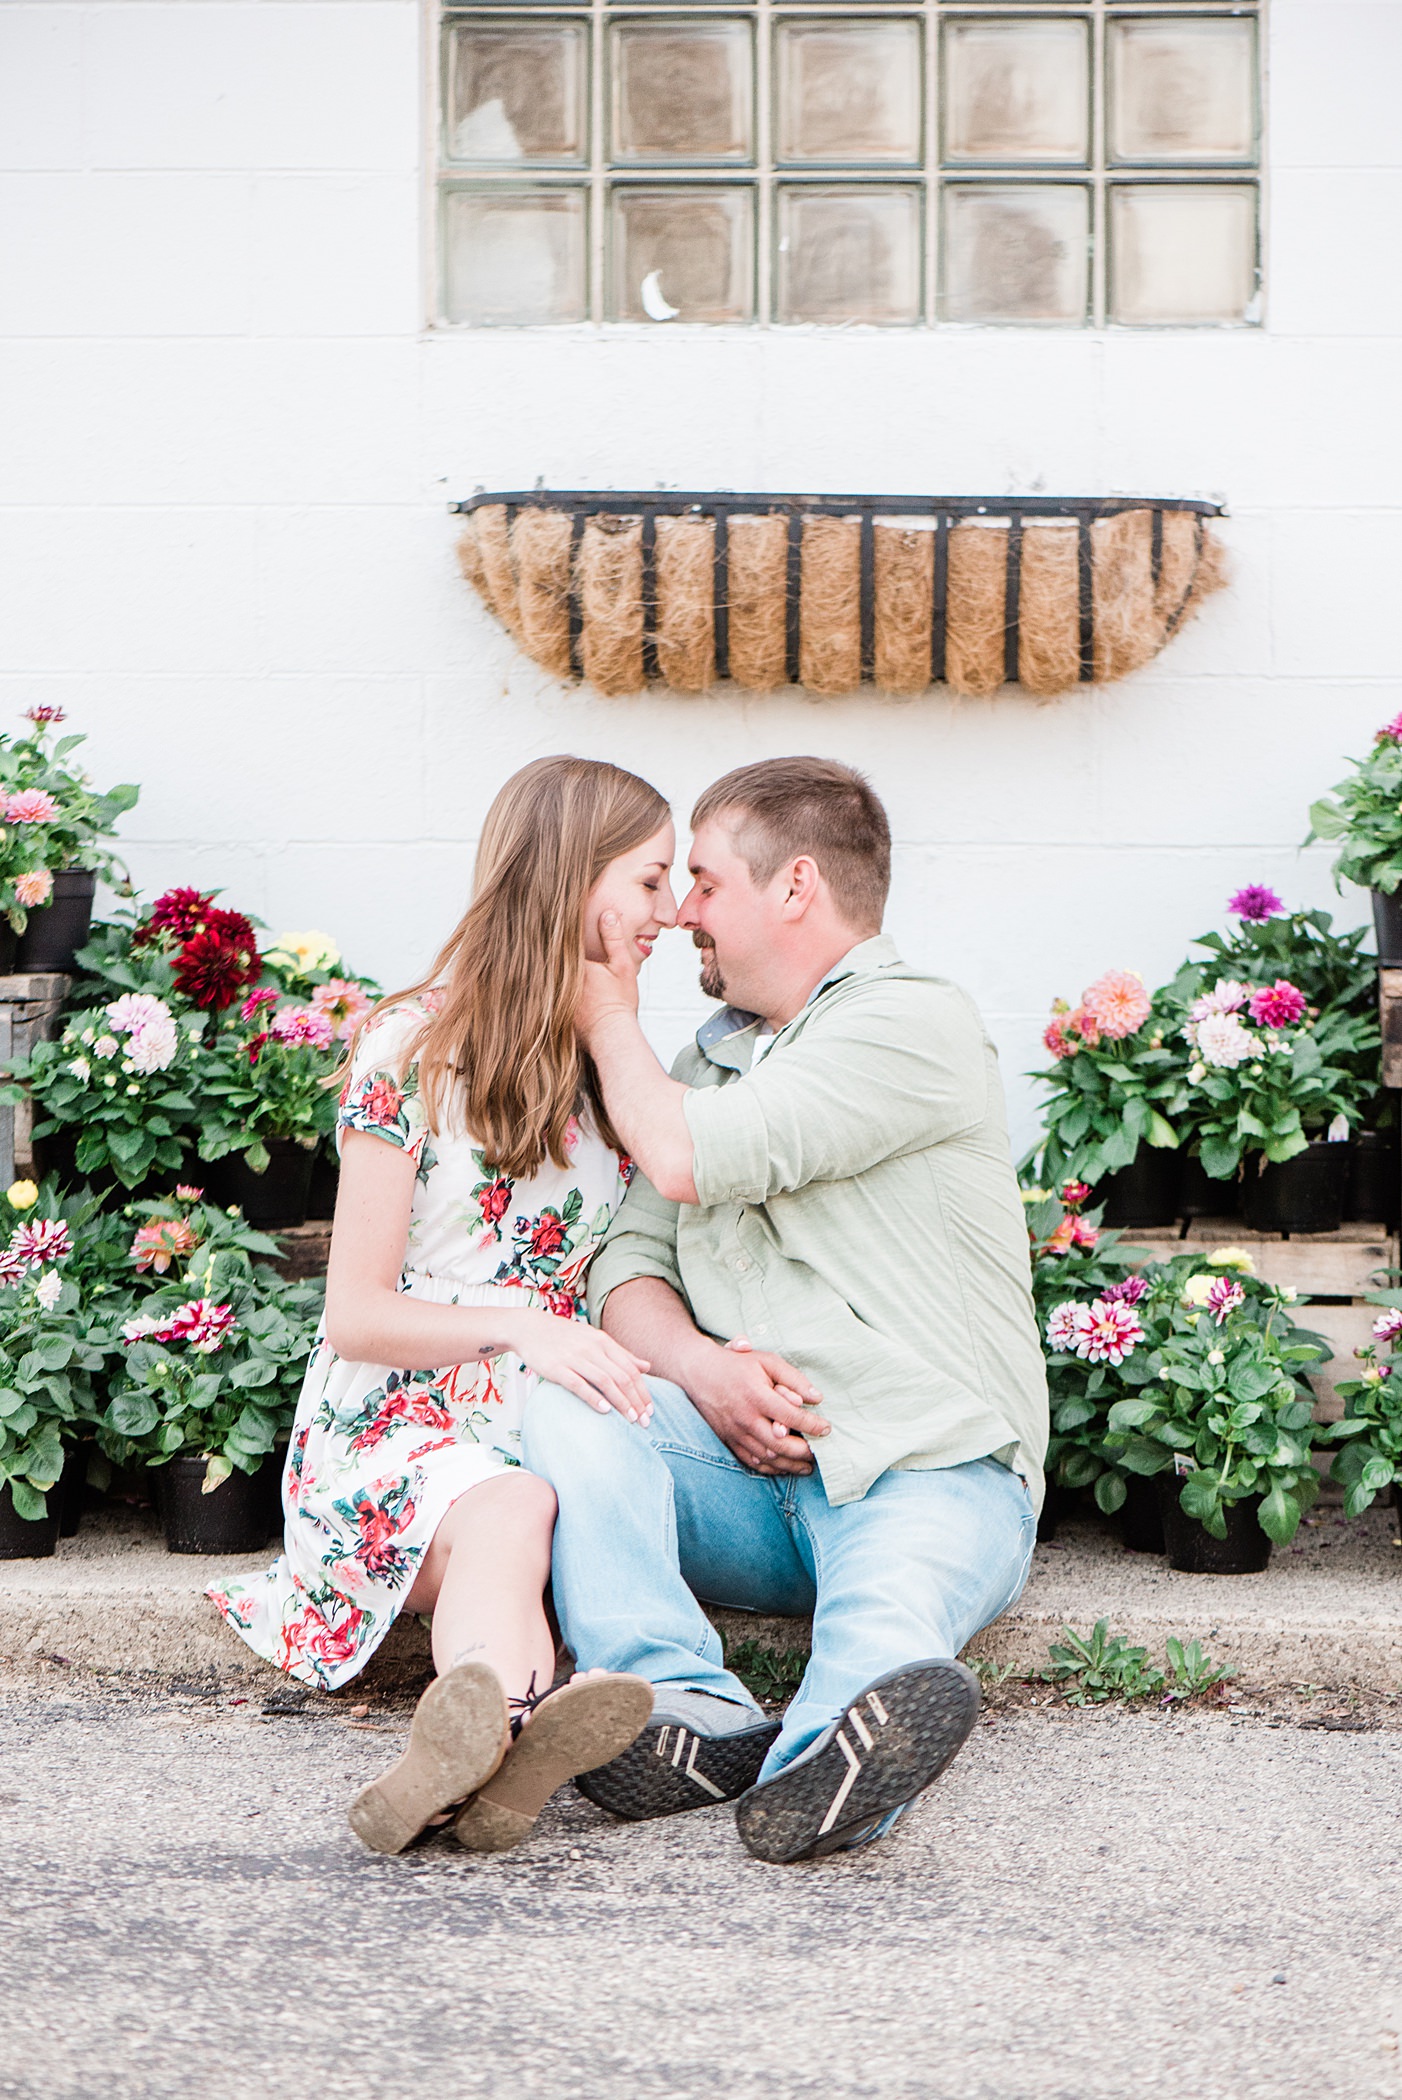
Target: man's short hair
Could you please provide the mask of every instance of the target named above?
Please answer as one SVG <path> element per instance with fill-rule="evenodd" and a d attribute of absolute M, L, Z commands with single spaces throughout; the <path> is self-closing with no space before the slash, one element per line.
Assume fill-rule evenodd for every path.
<path fill-rule="evenodd" d="M 739 767 L 708 787 L 697 801 L 691 819 L 693 829 L 710 819 L 737 813 L 734 846 L 758 886 L 769 882 L 784 863 L 805 855 L 811 857 L 823 875 L 844 918 L 855 927 L 879 930 L 890 885 L 891 847 L 889 822 L 880 799 L 862 773 L 838 762 L 807 756 L 790 756 Z"/>

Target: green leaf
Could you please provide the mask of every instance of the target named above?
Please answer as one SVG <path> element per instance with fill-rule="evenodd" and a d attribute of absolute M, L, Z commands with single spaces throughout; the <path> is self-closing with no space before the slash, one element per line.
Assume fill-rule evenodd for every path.
<path fill-rule="evenodd" d="M 106 1421 L 120 1434 L 130 1438 L 139 1438 L 150 1433 L 160 1420 L 160 1412 L 154 1400 L 147 1393 L 128 1391 L 117 1395 L 111 1402 L 107 1411 Z"/>
<path fill-rule="evenodd" d="M 12 1476 L 9 1482 L 10 1490 L 16 1515 L 27 1521 L 41 1521 L 47 1514 L 47 1494 L 37 1490 L 25 1480 Z"/>
<path fill-rule="evenodd" d="M 1294 1536 L 1299 1524 L 1301 1512 L 1299 1503 L 1278 1484 L 1273 1486 L 1260 1505 L 1259 1520 L 1261 1527 L 1275 1544 L 1285 1544 Z"/>

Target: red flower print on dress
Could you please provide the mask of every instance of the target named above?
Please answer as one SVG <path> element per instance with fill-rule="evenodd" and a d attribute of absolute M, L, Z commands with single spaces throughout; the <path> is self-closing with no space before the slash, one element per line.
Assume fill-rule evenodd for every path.
<path fill-rule="evenodd" d="M 532 1255 L 537 1258 L 548 1257 L 558 1254 L 565 1244 L 566 1237 L 565 1228 L 560 1218 L 546 1211 L 536 1222 L 529 1235 L 529 1242 Z"/>
<path fill-rule="evenodd" d="M 386 1079 L 376 1078 L 368 1085 L 362 1105 L 365 1113 L 373 1121 L 391 1127 L 397 1123 L 404 1099 L 403 1092 Z"/>
<path fill-rule="evenodd" d="M 363 1489 L 350 1504 L 337 1503 L 338 1512 L 343 1511 L 355 1521 L 359 1536 L 352 1555 L 373 1579 L 402 1575 L 410 1567 L 407 1558 L 397 1543 L 398 1534 L 412 1523 L 417 1507 L 408 1492 L 408 1483 L 401 1478 L 379 1502 Z"/>
<path fill-rule="evenodd" d="M 431 1429 L 446 1430 L 452 1427 L 452 1417 L 431 1398 L 432 1389 L 401 1386 L 398 1390 L 386 1393 L 383 1403 L 374 1415 L 350 1441 L 350 1449 L 358 1452 L 375 1448 L 399 1423 L 406 1422 Z"/>
<path fill-rule="evenodd" d="M 509 1208 L 513 1189 L 512 1182 L 502 1179 L 498 1179 L 485 1185 L 478 1193 L 478 1203 L 484 1223 L 493 1226 L 498 1225 Z"/>

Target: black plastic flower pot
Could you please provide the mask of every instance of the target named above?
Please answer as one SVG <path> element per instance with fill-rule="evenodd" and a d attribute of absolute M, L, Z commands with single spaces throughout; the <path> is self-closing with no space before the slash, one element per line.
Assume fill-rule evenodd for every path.
<path fill-rule="evenodd" d="M 59 1535 L 64 1538 L 75 1536 L 78 1532 L 87 1497 L 87 1471 L 89 1455 L 93 1447 L 91 1439 L 84 1439 L 65 1448 L 63 1470 L 58 1485 L 51 1493 L 57 1498 L 59 1513 Z"/>
<path fill-rule="evenodd" d="M 168 1551 L 184 1555 L 255 1552 L 267 1544 L 278 1528 L 281 1455 L 268 1458 L 254 1475 L 236 1470 L 208 1495 L 202 1493 L 207 1460 L 201 1455 L 181 1455 L 153 1470 Z"/>
<path fill-rule="evenodd" d="M 1374 889 L 1371 893 L 1378 961 L 1379 967 L 1402 967 L 1402 889 L 1387 895 Z"/>
<path fill-rule="evenodd" d="M 56 873 L 50 903 L 29 912 L 25 932 L 19 938 L 15 968 L 22 973 L 49 972 L 73 972 L 77 950 L 86 944 L 90 933 L 96 878 L 92 870 L 72 869 Z"/>
<path fill-rule="evenodd" d="M 49 1489 L 46 1516 L 37 1520 L 22 1519 L 15 1510 L 10 1486 L 7 1481 L 0 1489 L 0 1560 L 52 1557 L 56 1552 L 60 1526 L 59 1494 L 57 1488 Z"/>
<path fill-rule="evenodd" d="M 19 938 L 7 917 L 0 916 L 0 975 L 14 973 L 16 966 L 16 958 Z"/>
<path fill-rule="evenodd" d="M 1037 1522 L 1036 1537 L 1039 1543 L 1055 1539 L 1060 1523 L 1070 1519 L 1076 1514 L 1081 1498 L 1080 1490 L 1066 1488 L 1048 1478 L 1045 1487 L 1044 1500 Z"/>
<path fill-rule="evenodd" d="M 1269 1562 L 1272 1543 L 1259 1524 L 1257 1515 L 1262 1498 L 1256 1495 L 1225 1506 L 1226 1536 L 1220 1540 L 1183 1512 L 1179 1499 L 1183 1483 L 1175 1473 L 1160 1476 L 1160 1505 L 1165 1545 L 1170 1567 L 1182 1573 L 1236 1575 L 1264 1572 Z"/>
<path fill-rule="evenodd" d="M 1342 1221 L 1352 1147 L 1349 1143 L 1315 1140 L 1289 1160 L 1261 1165 L 1258 1155 L 1247 1156 L 1241 1189 L 1243 1214 L 1252 1230 L 1268 1233 L 1324 1233 L 1336 1230 Z"/>
<path fill-rule="evenodd" d="M 339 1167 L 334 1150 L 324 1141 L 314 1154 L 310 1180 L 306 1214 L 308 1220 L 328 1221 L 334 1218 L 339 1182 Z"/>
<path fill-rule="evenodd" d="M 1141 1143 L 1131 1163 L 1097 1183 L 1092 1201 L 1104 1203 L 1103 1222 L 1108 1228 L 1141 1229 L 1171 1225 L 1176 1221 L 1180 1163 L 1176 1150 L 1154 1147 Z"/>
<path fill-rule="evenodd" d="M 1402 1151 L 1397 1130 L 1383 1132 L 1357 1131 L 1349 1147 L 1350 1157 L 1344 1212 L 1344 1220 L 1380 1223 L 1388 1232 L 1396 1230 L 1402 1210 Z"/>
<path fill-rule="evenodd" d="M 208 1198 L 224 1205 L 239 1204 L 249 1225 L 257 1227 L 295 1226 L 306 1222 L 314 1154 L 290 1138 L 272 1138 L 265 1141 L 270 1156 L 268 1166 L 260 1175 L 249 1168 L 242 1154 L 232 1154 L 200 1168 Z"/>
<path fill-rule="evenodd" d="M 1132 1552 L 1163 1555 L 1166 1549 L 1163 1519 L 1160 1501 L 1160 1476 L 1126 1475 L 1126 1498 L 1119 1513 L 1122 1539 L 1125 1549 Z"/>
<path fill-rule="evenodd" d="M 1199 1156 L 1193 1153 L 1182 1156 L 1177 1201 L 1177 1216 L 1186 1219 L 1229 1216 L 1235 1213 L 1238 1200 L 1237 1184 L 1232 1180 L 1213 1180 L 1207 1173 Z"/>

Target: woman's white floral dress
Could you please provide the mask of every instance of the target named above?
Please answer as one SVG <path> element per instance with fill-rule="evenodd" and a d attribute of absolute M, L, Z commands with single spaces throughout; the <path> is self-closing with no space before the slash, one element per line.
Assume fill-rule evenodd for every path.
<path fill-rule="evenodd" d="M 474 1485 L 519 1462 L 520 1425 L 534 1375 L 517 1359 L 465 1363 L 434 1372 L 344 1361 L 321 1333 L 314 1348 L 297 1410 L 283 1484 L 285 1535 L 283 1554 L 263 1576 L 211 1586 L 207 1594 L 254 1651 L 312 1687 L 336 1688 L 362 1669 L 401 1609 L 437 1527 L 451 1503 Z M 402 1051 L 422 1012 L 403 1006 L 384 1016 L 363 1038 L 339 1108 L 339 1129 L 370 1132 L 410 1153 L 418 1168 L 401 1292 L 433 1302 L 484 1306 L 529 1304 L 566 1318 L 580 1318 L 587 1266 L 625 1192 L 632 1167 L 585 1125 L 571 1124 L 569 1167 L 546 1163 L 529 1179 L 513 1182 L 491 1173 L 469 1138 L 428 1132 L 414 1068 L 397 1077 Z"/>

